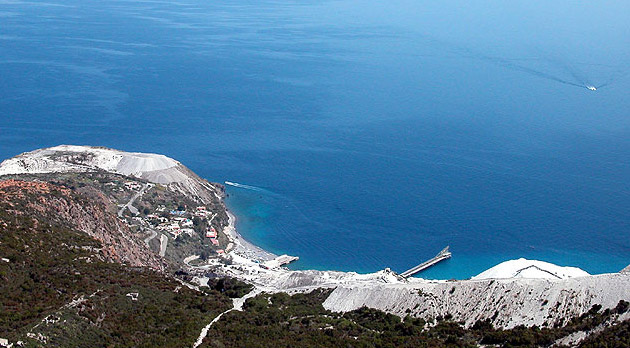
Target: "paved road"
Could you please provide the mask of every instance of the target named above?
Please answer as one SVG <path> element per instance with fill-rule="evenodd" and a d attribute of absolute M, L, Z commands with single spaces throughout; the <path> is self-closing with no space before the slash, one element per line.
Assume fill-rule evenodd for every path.
<path fill-rule="evenodd" d="M 160 250 L 159 255 L 162 257 L 166 256 L 165 255 L 166 250 L 168 242 L 168 237 L 163 234 L 160 234 Z"/>
<path fill-rule="evenodd" d="M 118 212 L 118 217 L 122 217 L 125 209 L 129 209 L 132 213 L 137 214 L 138 210 L 132 205 L 135 201 L 145 193 L 147 189 L 148 189 L 154 186 L 150 183 L 146 183 L 144 187 L 129 200 Z"/>
<path fill-rule="evenodd" d="M 148 246 L 149 246 L 150 241 L 156 237 L 157 235 L 157 231 L 153 230 L 154 229 L 149 229 L 149 230 L 151 234 L 150 236 L 144 239 L 145 244 Z"/>
<path fill-rule="evenodd" d="M 223 315 L 234 310 L 241 311 L 246 300 L 250 298 L 254 297 L 262 292 L 262 289 L 254 288 L 251 292 L 240 298 L 233 299 L 233 308 L 223 312 L 216 317 L 207 325 L 203 328 L 196 342 L 194 343 L 193 348 L 199 347 L 205 338 L 211 326 L 220 320 Z"/>

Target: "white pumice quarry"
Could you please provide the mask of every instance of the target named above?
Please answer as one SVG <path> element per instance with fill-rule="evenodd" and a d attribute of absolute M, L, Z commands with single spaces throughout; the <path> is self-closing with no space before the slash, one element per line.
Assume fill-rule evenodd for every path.
<path fill-rule="evenodd" d="M 210 194 L 220 198 L 223 194 L 207 181 L 199 177 L 179 162 L 164 155 L 147 153 L 127 152 L 100 147 L 68 145 L 61 145 L 25 153 L 4 161 L 0 165 L 0 176 L 7 175 L 32 174 L 63 172 L 86 172 L 102 170 L 113 173 L 139 178 L 150 182 L 167 186 L 171 189 L 188 195 L 203 203 L 210 201 Z"/>
<path fill-rule="evenodd" d="M 618 273 L 557 280 L 531 278 L 467 280 L 447 282 L 442 281 L 436 282 L 420 280 L 404 284 L 374 284 L 370 286 L 352 285 L 338 286 L 324 303 L 324 307 L 332 311 L 347 312 L 364 306 L 378 309 L 401 316 L 410 315 L 427 319 L 450 316 L 456 321 L 464 322 L 466 326 L 471 326 L 478 320 L 489 319 L 495 327 L 512 328 L 519 325 L 532 326 L 552 326 L 556 323 L 563 323 L 588 311 L 594 305 L 598 304 L 605 308 L 613 308 L 622 300 L 630 300 L 630 275 Z"/>

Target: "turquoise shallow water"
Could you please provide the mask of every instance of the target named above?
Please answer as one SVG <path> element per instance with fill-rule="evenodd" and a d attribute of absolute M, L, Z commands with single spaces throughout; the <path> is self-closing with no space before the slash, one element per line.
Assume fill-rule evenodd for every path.
<path fill-rule="evenodd" d="M 102 145 L 126 150 L 164 153 L 179 160 L 204 177 L 218 182 L 231 181 L 252 186 L 248 188 L 228 187 L 228 205 L 239 217 L 238 227 L 245 237 L 276 253 L 290 253 L 302 258 L 291 267 L 367 271 L 388 267 L 401 272 L 451 245 L 453 258 L 419 275 L 432 278 L 466 278 L 507 259 L 523 257 L 580 267 L 591 273 L 614 272 L 630 263 L 630 127 L 629 118 L 630 4 L 624 2 L 512 1 L 506 3 L 447 1 L 233 1 L 228 3 L 201 1 L 51 0 L 44 3 L 19 1 L 0 2 L 0 157 L 7 158 L 24 151 L 63 143 Z"/>

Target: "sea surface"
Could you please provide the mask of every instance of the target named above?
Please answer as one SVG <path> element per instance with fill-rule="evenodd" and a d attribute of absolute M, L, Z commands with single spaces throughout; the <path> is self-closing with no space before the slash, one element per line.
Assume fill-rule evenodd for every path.
<path fill-rule="evenodd" d="M 630 1 L 565 1 L 521 0 L 507 1 L 241 0 L 225 1 L 177 0 L 0 0 L 0 158 L 59 144 L 90 144 L 125 150 L 162 153 L 177 159 L 208 180 L 241 184 L 227 187 L 229 208 L 238 215 L 238 229 L 247 238 L 272 252 L 298 255 L 301 260 L 291 267 L 370 272 L 388 267 L 402 272 L 450 245 L 454 257 L 419 275 L 428 278 L 468 278 L 504 260 L 522 257 L 579 267 L 591 273 L 616 272 L 630 262 Z"/>

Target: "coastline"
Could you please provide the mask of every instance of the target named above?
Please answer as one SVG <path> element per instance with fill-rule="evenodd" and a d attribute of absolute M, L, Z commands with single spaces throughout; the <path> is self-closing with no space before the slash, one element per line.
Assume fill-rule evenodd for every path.
<path fill-rule="evenodd" d="M 237 217 L 230 211 L 226 207 L 226 212 L 228 216 L 228 225 L 224 229 L 225 234 L 234 246 L 230 253 L 236 253 L 240 256 L 253 261 L 263 262 L 272 260 L 277 258 L 278 256 L 248 241 L 240 234 L 236 228 Z"/>
<path fill-rule="evenodd" d="M 235 214 L 229 210 L 223 200 L 225 212 L 228 216 L 228 224 L 223 231 L 229 241 L 226 251 L 226 255 L 232 262 L 244 268 L 240 270 L 250 274 L 260 272 L 260 267 L 273 273 L 279 273 L 289 272 L 295 275 L 309 273 L 316 278 L 323 277 L 314 283 L 326 283 L 321 281 L 333 274 L 341 278 L 357 280 L 363 277 L 370 278 L 380 278 L 386 283 L 444 282 L 448 279 L 438 278 L 404 277 L 388 268 L 374 272 L 360 273 L 349 271 L 319 270 L 308 270 L 294 271 L 279 267 L 300 258 L 291 256 L 274 254 L 249 241 L 241 235 L 236 227 L 237 218 Z M 491 279 L 511 279 L 522 278 L 539 279 L 550 278 L 563 279 L 577 277 L 592 276 L 597 274 L 590 274 L 576 267 L 564 266 L 558 266 L 552 263 L 536 260 L 530 260 L 522 258 L 503 261 L 468 279 L 472 280 Z M 389 276 L 381 278 L 385 273 Z M 464 278 L 457 281 L 464 281 Z M 255 270 L 251 270 L 252 265 Z M 333 284 L 338 282 L 333 280 Z"/>
<path fill-rule="evenodd" d="M 236 229 L 236 216 L 226 209 L 230 223 L 223 230 L 235 247 L 226 254 L 230 263 L 213 263 L 212 267 L 215 272 L 252 284 L 258 292 L 294 294 L 308 292 L 317 289 L 329 289 L 330 294 L 323 303 L 324 309 L 343 313 L 365 307 L 376 309 L 402 317 L 409 315 L 427 319 L 449 315 L 469 328 L 480 320 L 487 320 L 497 327 L 508 329 L 521 325 L 546 327 L 551 323 L 582 315 L 595 305 L 611 308 L 615 307 L 620 299 L 627 298 L 630 281 L 629 273 L 615 273 L 594 275 L 582 274 L 569 274 L 565 277 L 542 277 L 538 274 L 532 274 L 529 266 L 523 264 L 533 261 L 522 259 L 509 261 L 491 269 L 496 271 L 499 266 L 511 265 L 524 276 L 505 277 L 501 274 L 494 274 L 487 278 L 483 277 L 457 281 L 404 278 L 388 269 L 366 274 L 351 272 L 304 270 L 295 271 L 280 267 L 268 268 L 262 266 L 275 255 L 257 246 L 243 238 Z M 622 321 L 630 318 L 630 311 L 615 320 Z M 208 280 L 199 276 L 195 282 L 201 285 Z M 534 260 L 537 269 L 542 262 Z M 556 303 L 556 306 L 545 306 L 546 303 Z M 488 309 L 501 307 L 501 311 Z"/>
<path fill-rule="evenodd" d="M 368 274 L 389 268 L 399 273 L 424 260 L 428 260 L 430 255 L 401 253 L 398 257 L 405 255 L 403 264 L 398 259 L 381 261 L 378 265 L 371 267 L 354 268 L 355 265 L 339 262 L 333 257 L 325 257 L 325 253 L 313 252 L 308 246 L 309 241 L 294 232 L 288 233 L 293 238 L 300 238 L 299 243 L 287 243 L 287 238 L 279 231 L 284 229 L 289 230 L 292 211 L 285 211 L 277 201 L 284 199 L 273 192 L 273 188 L 265 189 L 263 184 L 256 182 L 260 187 L 228 181 L 224 181 L 226 195 L 223 201 L 225 209 L 229 211 L 230 223 L 235 224 L 237 214 L 243 214 L 239 217 L 248 221 L 237 221 L 245 223 L 241 228 L 247 227 L 245 232 L 263 247 L 245 239 L 234 226 L 233 240 L 242 240 L 244 245 L 240 248 L 239 254 L 244 255 L 251 259 L 268 260 L 270 256 L 262 258 L 258 254 L 273 254 L 267 250 L 273 249 L 279 256 L 283 251 L 306 257 L 297 267 L 289 267 L 295 270 L 316 270 L 324 272 L 335 270 Z M 417 279 L 444 280 L 462 280 L 474 278 L 506 261 L 525 259 L 527 264 L 522 268 L 531 266 L 532 262 L 541 261 L 558 266 L 579 268 L 593 275 L 598 274 L 615 273 L 627 265 L 627 261 L 618 267 L 608 267 L 608 269 L 593 269 L 592 264 L 596 263 L 597 258 L 589 254 L 582 255 L 580 263 L 575 262 L 575 255 L 584 253 L 563 254 L 546 250 L 539 251 L 535 249 L 523 252 L 518 246 L 515 250 L 507 249 L 496 252 L 482 254 L 472 253 L 465 249 L 457 251 L 453 261 L 439 264 L 411 277 Z M 274 228 L 276 222 L 269 220 L 270 214 L 281 214 L 285 215 L 283 225 Z M 333 244 L 325 248 L 333 250 L 342 246 L 330 240 Z M 554 276 L 544 271 L 529 276 Z M 345 253 L 356 246 L 345 246 Z M 505 273 L 506 278 L 514 275 Z M 232 249 L 228 247 L 227 252 Z"/>

